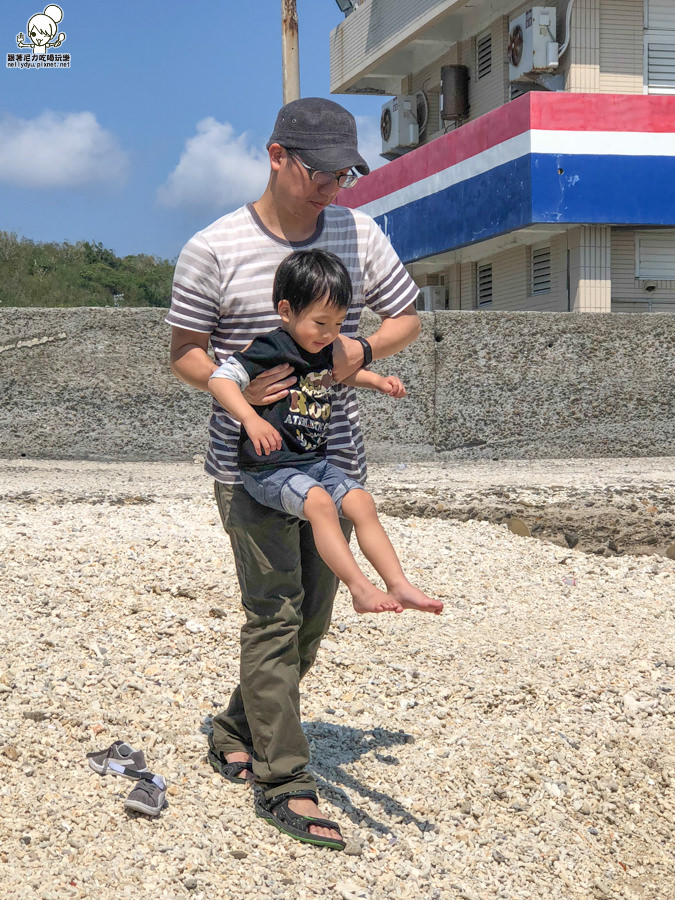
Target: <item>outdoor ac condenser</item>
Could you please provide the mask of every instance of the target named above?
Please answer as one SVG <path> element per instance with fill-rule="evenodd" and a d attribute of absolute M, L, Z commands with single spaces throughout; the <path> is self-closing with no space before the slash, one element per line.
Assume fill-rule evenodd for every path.
<path fill-rule="evenodd" d="M 382 142 L 382 155 L 393 157 L 400 155 L 417 146 L 419 142 L 419 127 L 417 119 L 417 106 L 415 97 L 406 95 L 400 95 L 393 98 L 383 105 L 380 126 Z"/>
<path fill-rule="evenodd" d="M 556 7 L 533 7 L 526 12 L 510 21 L 508 54 L 509 60 L 509 78 L 511 82 L 526 81 L 529 74 L 550 71 L 558 66 L 558 45 L 556 41 Z"/>
<path fill-rule="evenodd" d="M 431 311 L 445 308 L 445 286 L 428 285 L 421 288 L 416 304 L 416 308 L 421 311 Z"/>

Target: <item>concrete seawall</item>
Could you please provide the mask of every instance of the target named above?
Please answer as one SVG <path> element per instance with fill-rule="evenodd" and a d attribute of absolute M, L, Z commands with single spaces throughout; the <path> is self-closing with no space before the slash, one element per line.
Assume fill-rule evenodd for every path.
<path fill-rule="evenodd" d="M 400 402 L 365 391 L 360 392 L 361 414 L 370 457 L 375 460 L 419 458 L 548 458 L 675 455 L 675 317 L 666 314 L 602 315 L 440 312 L 422 314 L 422 338 L 397 357 L 375 366 L 381 372 L 399 374 L 410 395 Z M 154 309 L 9 309 L 0 310 L 0 457 L 81 459 L 184 460 L 204 451 L 210 398 L 178 382 L 168 367 L 169 328 L 163 323 L 165 311 Z M 363 333 L 367 335 L 377 326 L 376 316 L 364 315 Z"/>

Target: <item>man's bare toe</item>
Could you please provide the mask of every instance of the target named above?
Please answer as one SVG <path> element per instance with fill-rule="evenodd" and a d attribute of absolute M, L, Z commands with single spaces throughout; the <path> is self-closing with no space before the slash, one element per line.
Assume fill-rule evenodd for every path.
<path fill-rule="evenodd" d="M 289 802 L 289 809 L 299 815 L 307 817 L 322 818 L 318 805 L 308 798 L 301 798 Z M 342 840 L 341 834 L 335 830 L 316 825 L 310 825 L 308 829 L 311 834 L 318 836 L 335 840 Z"/>
<path fill-rule="evenodd" d="M 252 757 L 248 754 L 244 752 L 234 752 L 232 753 L 225 754 L 225 759 L 226 763 L 231 763 L 240 762 L 244 763 L 252 761 Z M 248 781 L 253 781 L 254 777 L 252 772 L 245 768 L 240 771 L 237 776 Z"/>
<path fill-rule="evenodd" d="M 309 832 L 314 835 L 334 840 L 342 840 L 342 837 L 340 833 L 334 830 L 316 826 L 310 826 Z"/>

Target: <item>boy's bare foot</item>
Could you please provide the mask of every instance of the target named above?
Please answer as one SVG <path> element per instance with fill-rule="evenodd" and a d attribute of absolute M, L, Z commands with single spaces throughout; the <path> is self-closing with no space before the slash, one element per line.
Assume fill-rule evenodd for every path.
<path fill-rule="evenodd" d="M 407 583 L 391 589 L 388 594 L 392 599 L 398 602 L 403 609 L 411 609 L 419 611 L 429 612 L 439 615 L 444 607 L 442 601 L 431 598 L 415 587 Z"/>
<path fill-rule="evenodd" d="M 291 811 L 301 816 L 318 817 L 322 817 L 318 805 L 312 800 L 308 798 L 291 799 L 287 805 Z M 309 832 L 314 835 L 329 838 L 336 840 L 342 840 L 341 834 L 335 830 L 313 825 L 309 825 Z"/>
<path fill-rule="evenodd" d="M 245 752 L 234 752 L 225 754 L 225 763 L 243 762 L 251 762 L 252 760 L 251 756 Z M 243 778 L 247 781 L 253 781 L 254 779 L 253 773 L 247 769 L 243 769 L 238 773 L 237 777 Z"/>
<path fill-rule="evenodd" d="M 353 606 L 356 612 L 360 614 L 388 612 L 402 613 L 404 607 L 397 599 L 386 593 L 380 590 L 368 582 L 366 584 L 355 589 L 351 590 Z"/>

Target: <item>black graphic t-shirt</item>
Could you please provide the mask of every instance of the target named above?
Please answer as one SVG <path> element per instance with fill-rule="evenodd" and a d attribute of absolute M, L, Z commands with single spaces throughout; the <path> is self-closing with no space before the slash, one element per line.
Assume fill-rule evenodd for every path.
<path fill-rule="evenodd" d="M 282 449 L 258 456 L 243 426 L 238 447 L 238 463 L 240 468 L 261 470 L 306 464 L 324 459 L 326 455 L 328 430 L 331 412 L 333 355 L 332 344 L 315 354 L 305 351 L 280 327 L 271 332 L 256 338 L 245 351 L 233 353 L 233 358 L 243 366 L 251 380 L 270 368 L 285 363 L 292 365 L 297 382 L 290 388 L 287 396 L 270 405 L 254 407 L 257 413 L 277 429 L 282 437 Z"/>

